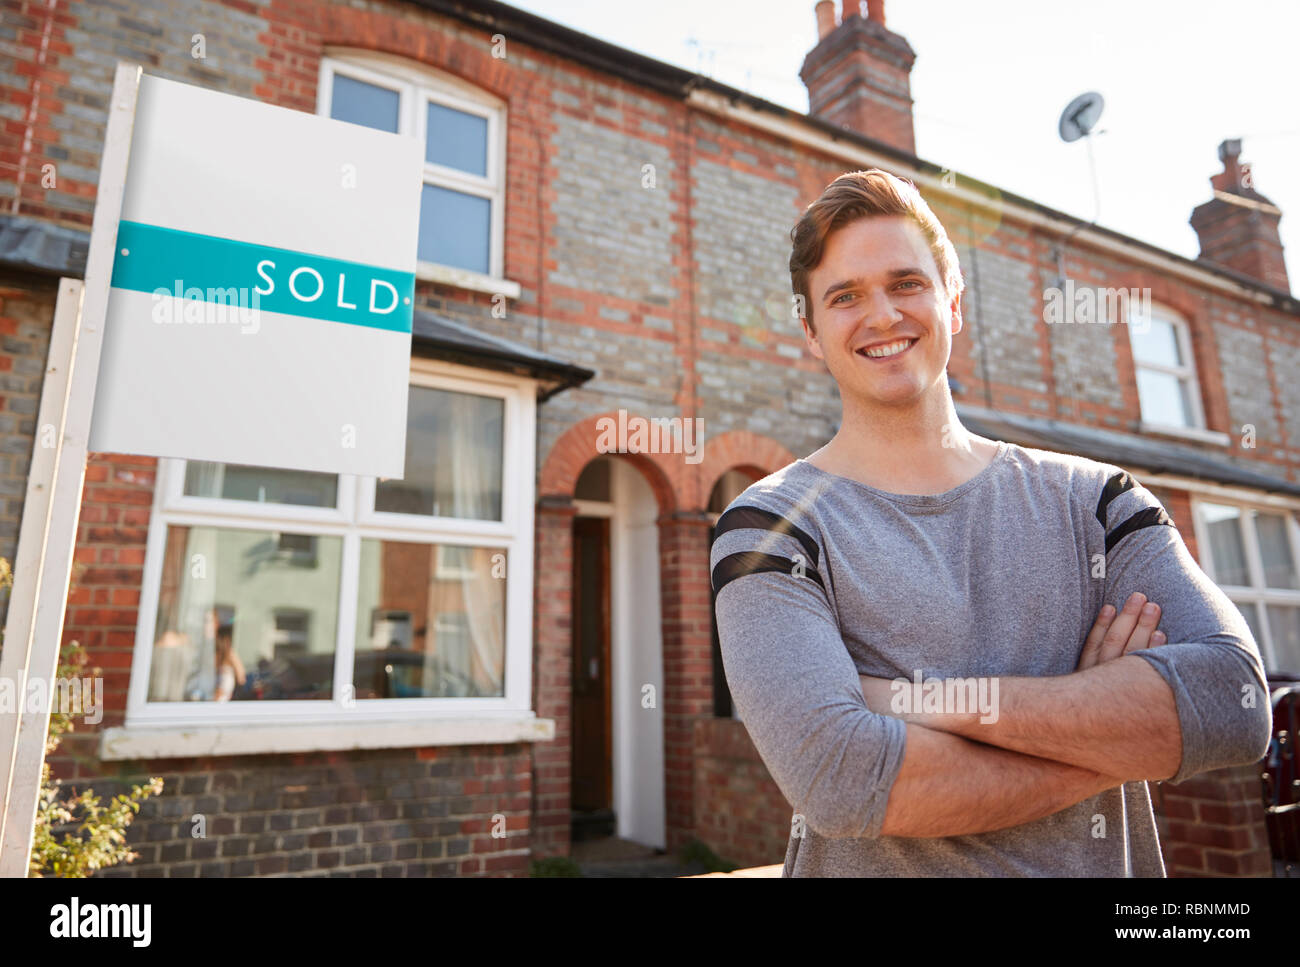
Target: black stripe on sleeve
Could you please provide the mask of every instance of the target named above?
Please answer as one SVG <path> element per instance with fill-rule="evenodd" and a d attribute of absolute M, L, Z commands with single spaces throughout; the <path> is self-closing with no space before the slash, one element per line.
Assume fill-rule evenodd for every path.
<path fill-rule="evenodd" d="M 1151 526 L 1165 525 L 1175 527 L 1174 523 L 1162 507 L 1149 507 L 1132 515 L 1112 532 L 1106 536 L 1105 549 L 1108 554 L 1115 544 L 1134 531 Z"/>
<path fill-rule="evenodd" d="M 1123 470 L 1110 477 L 1101 494 L 1096 511 L 1096 516 L 1104 530 L 1107 526 L 1107 509 L 1112 500 L 1124 492 L 1134 487 L 1136 482 L 1132 476 Z"/>
<path fill-rule="evenodd" d="M 760 552 L 748 551 L 729 555 L 718 562 L 712 573 L 712 583 L 715 594 L 730 582 L 746 575 L 765 572 L 780 572 L 795 576 L 795 562 L 791 559 Z M 803 575 L 825 589 L 821 576 L 815 568 L 805 566 Z"/>
<path fill-rule="evenodd" d="M 714 528 L 714 540 L 727 531 L 746 528 L 770 530 L 776 533 L 791 536 L 798 540 L 805 550 L 812 565 L 817 567 L 819 559 L 819 547 L 810 535 L 787 519 L 775 513 L 748 505 L 742 505 L 731 508 L 721 515 Z"/>

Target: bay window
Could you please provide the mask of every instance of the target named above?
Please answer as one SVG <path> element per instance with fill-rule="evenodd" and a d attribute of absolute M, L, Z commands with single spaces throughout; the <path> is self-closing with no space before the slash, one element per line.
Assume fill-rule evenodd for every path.
<path fill-rule="evenodd" d="M 405 477 L 391 480 L 177 460 L 160 460 L 126 720 L 128 726 L 286 722 L 319 723 L 526 712 L 530 707 L 534 383 L 505 376 L 472 376 L 464 367 L 414 360 L 409 390 Z"/>
<path fill-rule="evenodd" d="M 1195 525 L 1204 570 L 1239 608 L 1255 636 L 1267 671 L 1300 677 L 1300 521 L 1294 508 L 1250 506 L 1223 501 L 1193 498 Z"/>

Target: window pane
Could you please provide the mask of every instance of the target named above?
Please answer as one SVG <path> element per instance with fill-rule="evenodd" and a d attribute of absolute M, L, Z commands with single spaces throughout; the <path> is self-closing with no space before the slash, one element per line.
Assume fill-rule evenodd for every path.
<path fill-rule="evenodd" d="M 356 80 L 336 73 L 333 77 L 332 99 L 330 117 L 397 134 L 399 128 L 399 109 L 400 97 L 398 92 Z"/>
<path fill-rule="evenodd" d="M 421 199 L 418 252 L 418 260 L 489 274 L 490 269 L 489 244 L 491 202 L 487 199 L 428 184 L 424 184 Z"/>
<path fill-rule="evenodd" d="M 1272 661 L 1265 661 L 1269 671 L 1300 675 L 1300 607 L 1273 605 L 1267 605 L 1266 609 L 1272 641 Z"/>
<path fill-rule="evenodd" d="M 1256 513 L 1255 518 L 1258 541 L 1263 565 L 1265 585 L 1273 588 L 1296 589 L 1300 588 L 1287 533 L 1287 519 L 1281 514 L 1261 512 Z"/>
<path fill-rule="evenodd" d="M 342 538 L 208 527 L 170 526 L 168 530 L 150 675 L 149 701 L 217 701 L 271 699 L 326 699 L 331 698 Z"/>
<path fill-rule="evenodd" d="M 487 176 L 487 118 L 429 102 L 427 106 L 426 161 L 458 169 L 476 175 Z"/>
<path fill-rule="evenodd" d="M 1263 649 L 1263 638 L 1259 622 L 1258 606 L 1254 603 L 1233 601 L 1245 619 L 1258 646 Z"/>
<path fill-rule="evenodd" d="M 304 471 L 284 470 L 200 461 L 189 461 L 186 465 L 184 495 L 190 496 L 319 507 L 337 507 L 337 475 Z"/>
<path fill-rule="evenodd" d="M 1178 344 L 1177 332 L 1173 324 L 1167 321 L 1156 319 L 1143 320 L 1148 326 L 1136 325 L 1130 326 L 1130 331 L 1134 356 L 1137 361 L 1169 366 L 1180 366 L 1185 365 Z"/>
<path fill-rule="evenodd" d="M 354 672 L 355 698 L 504 696 L 505 553 L 501 548 L 471 547 L 367 539 L 362 541 Z"/>
<path fill-rule="evenodd" d="M 504 400 L 500 399 L 412 385 L 408 399 L 405 478 L 401 480 L 379 480 L 376 486 L 375 511 L 497 521 L 502 520 L 502 487 Z"/>
<path fill-rule="evenodd" d="M 1245 586 L 1250 584 L 1245 558 L 1243 540 L 1239 526 L 1241 513 L 1239 508 L 1227 505 L 1201 504 L 1201 510 L 1209 538 L 1215 581 L 1221 585 L 1234 585 Z"/>
<path fill-rule="evenodd" d="M 1186 382 L 1171 374 L 1138 368 L 1137 379 L 1142 419 L 1148 422 L 1176 426 L 1192 426 L 1191 409 Z"/>

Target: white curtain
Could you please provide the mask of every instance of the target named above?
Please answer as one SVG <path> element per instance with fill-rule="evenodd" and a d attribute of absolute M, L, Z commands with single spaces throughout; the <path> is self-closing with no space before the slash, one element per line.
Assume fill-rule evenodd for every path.
<path fill-rule="evenodd" d="M 499 491 L 499 476 L 492 471 L 501 465 L 501 436 L 493 431 L 496 400 L 486 406 L 482 397 L 453 394 L 450 414 L 449 453 L 453 494 L 453 517 L 491 520 L 495 515 L 494 498 Z M 471 677 L 472 667 L 464 667 L 463 673 L 474 680 L 481 694 L 503 694 L 504 640 L 503 636 L 504 580 L 492 577 L 492 549 L 475 549 L 466 555 L 473 564 L 473 575 L 460 578 L 462 595 L 474 655 L 477 659 L 478 674 Z"/>

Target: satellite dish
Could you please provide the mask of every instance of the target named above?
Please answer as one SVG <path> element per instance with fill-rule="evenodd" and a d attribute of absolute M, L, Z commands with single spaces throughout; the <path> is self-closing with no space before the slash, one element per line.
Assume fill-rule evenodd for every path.
<path fill-rule="evenodd" d="M 1073 142 L 1090 133 L 1098 121 L 1104 106 L 1103 96 L 1096 92 L 1087 92 L 1073 99 L 1063 111 L 1058 124 L 1058 130 L 1061 138 L 1066 142 Z"/>

